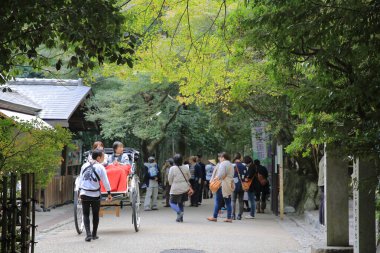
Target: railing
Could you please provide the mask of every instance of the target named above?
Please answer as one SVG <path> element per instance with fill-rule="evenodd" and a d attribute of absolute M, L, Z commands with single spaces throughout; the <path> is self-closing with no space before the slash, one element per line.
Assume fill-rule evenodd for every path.
<path fill-rule="evenodd" d="M 1 193 L 0 197 L 1 207 L 0 217 L 1 227 L 1 243 L 0 252 L 9 253 L 34 253 L 35 237 L 35 204 L 36 202 L 34 198 L 35 186 L 35 175 L 30 173 L 19 176 L 13 173 L 1 178 Z M 21 192 L 19 189 L 19 179 L 21 182 Z"/>

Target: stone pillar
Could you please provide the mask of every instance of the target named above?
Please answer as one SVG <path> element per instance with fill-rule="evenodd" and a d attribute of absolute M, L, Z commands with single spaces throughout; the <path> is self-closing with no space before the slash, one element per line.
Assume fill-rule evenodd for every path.
<path fill-rule="evenodd" d="M 377 182 L 376 169 L 374 165 L 369 162 L 361 160 L 357 158 L 354 163 L 353 184 L 354 208 L 354 222 L 355 230 L 354 253 L 362 253 L 360 252 L 372 253 L 376 253 L 376 233 L 375 194 Z"/>
<path fill-rule="evenodd" d="M 325 220 L 327 236 L 327 246 L 331 246 L 344 247 L 349 246 L 349 191 L 348 162 L 343 160 L 343 157 L 337 154 L 334 146 L 327 146 L 325 149 L 325 159 L 326 164 L 325 169 Z"/>

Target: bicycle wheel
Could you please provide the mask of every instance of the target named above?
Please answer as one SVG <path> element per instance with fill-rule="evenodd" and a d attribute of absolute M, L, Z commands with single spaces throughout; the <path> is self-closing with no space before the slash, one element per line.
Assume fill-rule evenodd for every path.
<path fill-rule="evenodd" d="M 79 196 L 79 192 L 75 191 L 74 194 L 74 215 L 75 227 L 78 234 L 80 234 L 82 233 L 84 229 L 83 214 L 82 204 L 80 199 Z"/>

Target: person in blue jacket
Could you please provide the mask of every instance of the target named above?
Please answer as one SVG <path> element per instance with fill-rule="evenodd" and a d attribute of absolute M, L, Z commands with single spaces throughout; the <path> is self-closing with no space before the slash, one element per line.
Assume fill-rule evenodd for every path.
<path fill-rule="evenodd" d="M 148 158 L 148 162 L 143 164 L 146 171 L 145 176 L 145 182 L 147 186 L 146 196 L 145 198 L 144 205 L 144 209 L 145 211 L 158 210 L 157 201 L 158 195 L 158 191 L 160 178 L 161 178 L 159 169 L 154 157 L 152 157 L 152 156 Z"/>
<path fill-rule="evenodd" d="M 232 195 L 232 219 L 236 219 L 241 220 L 244 209 L 244 191 L 242 185 L 242 180 L 244 182 L 247 176 L 248 171 L 246 167 L 242 162 L 242 157 L 240 153 L 237 153 L 234 158 L 233 163 L 234 161 L 234 177 L 235 189 Z M 239 203 L 237 217 L 236 214 L 236 204 L 237 200 Z"/>

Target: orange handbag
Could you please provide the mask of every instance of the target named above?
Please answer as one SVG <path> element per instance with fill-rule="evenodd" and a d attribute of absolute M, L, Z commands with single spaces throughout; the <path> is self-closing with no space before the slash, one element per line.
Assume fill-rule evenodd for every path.
<path fill-rule="evenodd" d="M 220 188 L 222 183 L 221 180 L 217 179 L 219 178 L 214 178 L 210 183 L 209 187 L 212 193 L 216 193 L 219 189 Z"/>
<path fill-rule="evenodd" d="M 243 192 L 244 191 L 248 191 L 253 180 L 254 179 L 252 179 L 245 181 L 242 180 L 240 173 L 236 165 L 235 168 L 235 169 L 238 174 L 239 179 L 242 185 Z"/>

